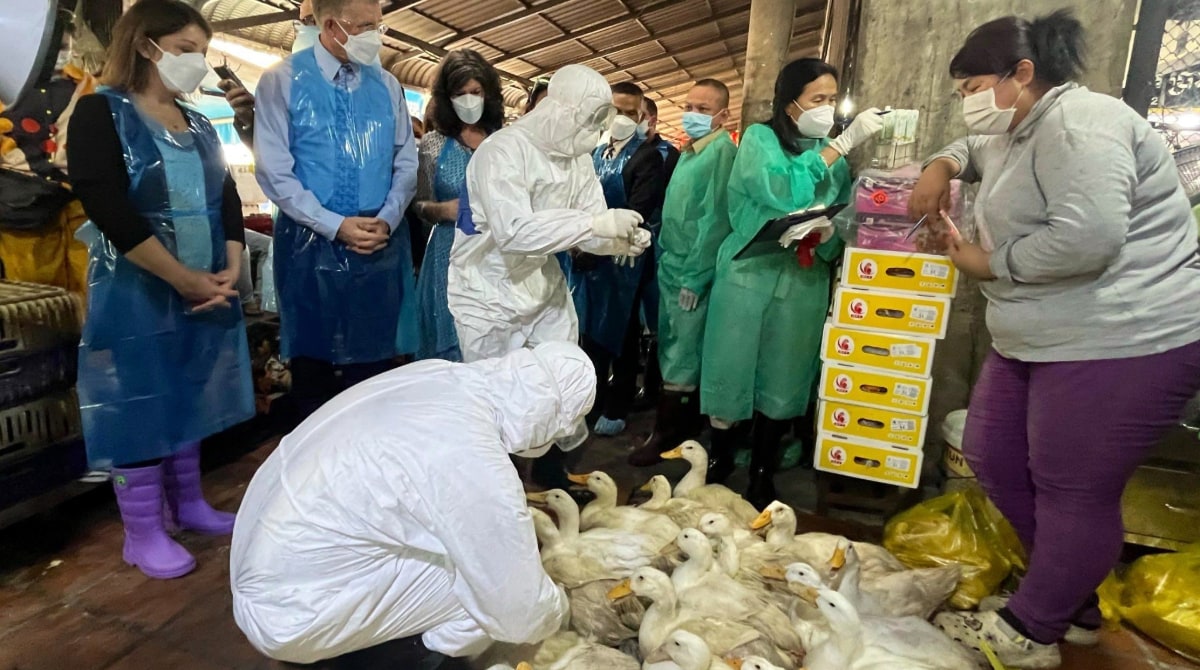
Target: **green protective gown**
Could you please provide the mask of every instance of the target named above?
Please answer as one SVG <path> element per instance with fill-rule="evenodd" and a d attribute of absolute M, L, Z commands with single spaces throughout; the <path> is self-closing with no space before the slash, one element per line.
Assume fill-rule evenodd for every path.
<path fill-rule="evenodd" d="M 667 189 L 662 218 L 663 222 L 659 241 L 658 278 L 660 289 L 659 329 L 659 361 L 664 383 L 694 387 L 699 385 L 705 325 L 708 311 L 708 300 L 715 273 L 718 250 L 731 231 L 727 202 L 727 188 L 737 149 L 728 132 L 722 130 L 710 139 L 706 138 L 695 145 L 699 150 L 688 149 L 683 152 Z M 689 312 L 678 306 L 681 288 L 687 288 L 700 296 L 696 309 Z"/>
<path fill-rule="evenodd" d="M 813 267 L 801 268 L 793 248 L 735 262 L 732 257 L 751 240 L 768 220 L 802 209 L 848 203 L 853 182 L 847 162 L 841 158 L 828 168 L 819 153 L 829 140 L 806 140 L 805 152 L 797 156 L 785 152 L 771 127 L 760 124 L 748 127 L 733 165 L 728 194 L 732 232 L 720 248 L 703 352 L 702 413 L 728 422 L 749 419 L 757 411 L 774 420 L 790 419 L 804 414 L 819 370 L 820 343 L 830 295 L 830 264 L 840 256 L 844 243 L 836 236 L 817 248 Z"/>

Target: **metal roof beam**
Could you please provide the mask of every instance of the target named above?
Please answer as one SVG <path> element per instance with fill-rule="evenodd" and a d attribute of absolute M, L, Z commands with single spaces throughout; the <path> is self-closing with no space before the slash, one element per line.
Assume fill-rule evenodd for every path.
<path fill-rule="evenodd" d="M 530 7 L 507 14 L 481 24 L 468 30 L 459 31 L 445 40 L 440 40 L 443 45 L 453 44 L 463 40 L 469 39 L 486 32 L 510 26 L 524 19 L 541 14 L 576 0 L 555 0 L 536 7 Z"/>
<path fill-rule="evenodd" d="M 631 21 L 637 21 L 649 13 L 687 2 L 691 0 L 663 0 L 640 10 L 632 16 L 624 15 L 612 18 L 574 32 L 561 35 L 529 46 L 519 51 L 507 54 L 508 59 L 519 59 L 550 47 L 560 44 L 565 41 L 577 41 Z M 715 16 L 693 23 L 699 25 L 721 18 Z M 747 7 L 731 13 L 733 15 L 750 11 Z M 602 56 L 595 54 L 588 58 Z"/>
<path fill-rule="evenodd" d="M 672 59 L 689 52 L 705 48 L 711 45 L 701 45 L 677 52 L 660 54 L 654 57 L 650 57 L 628 64 L 620 65 L 610 72 L 602 73 L 607 75 L 616 72 L 626 71 L 644 65 L 666 59 Z M 794 33 L 791 38 L 792 42 L 796 42 L 820 37 L 820 29 Z M 638 79 L 648 79 L 670 73 L 681 69 L 677 66 L 639 76 Z M 746 33 L 729 34 L 726 39 L 732 39 L 738 37 Z M 727 52 L 726 57 L 734 59 L 735 55 Z"/>
<path fill-rule="evenodd" d="M 228 32 L 255 27 L 268 24 L 299 19 L 299 9 L 289 10 L 249 16 L 225 20 L 212 23 L 211 27 L 214 32 Z"/>

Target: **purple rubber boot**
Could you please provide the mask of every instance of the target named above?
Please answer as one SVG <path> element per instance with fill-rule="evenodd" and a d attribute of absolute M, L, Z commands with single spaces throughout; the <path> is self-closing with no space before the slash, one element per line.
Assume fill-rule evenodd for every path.
<path fill-rule="evenodd" d="M 151 467 L 113 470 L 113 484 L 125 531 L 123 557 L 126 563 L 137 567 L 148 577 L 159 579 L 170 579 L 182 576 L 192 571 L 196 566 L 195 558 L 183 547 L 170 538 L 165 529 L 162 511 L 163 501 L 163 472 L 161 464 Z"/>
<path fill-rule="evenodd" d="M 167 501 L 175 524 L 181 529 L 208 535 L 227 535 L 233 532 L 235 515 L 213 509 L 204 498 L 201 486 L 200 453 L 199 444 L 193 444 L 164 459 L 164 485 Z"/>

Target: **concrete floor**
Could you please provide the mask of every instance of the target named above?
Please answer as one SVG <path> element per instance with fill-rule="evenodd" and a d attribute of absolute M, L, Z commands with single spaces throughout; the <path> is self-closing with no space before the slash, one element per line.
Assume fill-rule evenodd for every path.
<path fill-rule="evenodd" d="M 250 647 L 233 622 L 228 577 L 228 539 L 183 535 L 182 542 L 198 558 L 199 568 L 187 577 L 170 581 L 150 580 L 121 562 L 122 529 L 111 493 L 103 487 L 39 517 L 0 531 L 0 670 L 156 670 L 160 668 L 199 670 L 252 670 L 285 667 L 261 656 Z M 1106 631 L 1097 649 L 1064 648 L 1067 670 L 1127 670 L 1200 668 L 1128 630 Z M 222 509 L 235 510 L 252 474 L 274 448 L 275 439 L 249 451 L 240 445 L 219 445 L 228 462 L 208 472 L 204 482 L 211 502 Z M 678 462 L 636 472 L 623 463 L 630 437 L 594 440 L 580 466 L 581 471 L 602 468 L 612 473 L 626 491 L 658 471 L 677 478 L 684 467 Z M 779 475 L 781 497 L 802 509 L 812 509 L 817 497 L 811 473 L 795 471 Z M 865 540 L 877 536 L 878 529 L 851 521 L 808 517 L 801 517 L 803 527 L 845 533 Z M 649 417 L 639 417 L 632 430 L 645 429 Z"/>

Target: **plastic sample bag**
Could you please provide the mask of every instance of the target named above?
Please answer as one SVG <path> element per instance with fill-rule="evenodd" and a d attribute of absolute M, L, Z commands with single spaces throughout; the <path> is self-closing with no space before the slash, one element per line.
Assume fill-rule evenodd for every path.
<path fill-rule="evenodd" d="M 1200 544 L 1193 544 L 1179 552 L 1145 556 L 1137 560 L 1122 573 L 1112 575 L 1100 586 L 1101 609 L 1107 621 L 1113 622 L 1126 621 L 1147 635 L 1176 652 L 1194 661 L 1200 661 Z"/>
<path fill-rule="evenodd" d="M 921 503 L 893 517 L 885 527 L 883 545 L 903 563 L 912 568 L 937 567 L 957 563 L 963 566 L 963 576 L 950 602 L 951 606 L 961 609 L 973 609 L 983 598 L 995 593 L 1000 585 L 1015 571 L 1024 571 L 1026 567 L 1024 552 L 1016 533 L 1000 513 L 976 486 L 943 495 Z"/>

